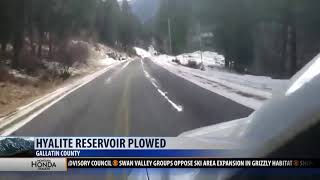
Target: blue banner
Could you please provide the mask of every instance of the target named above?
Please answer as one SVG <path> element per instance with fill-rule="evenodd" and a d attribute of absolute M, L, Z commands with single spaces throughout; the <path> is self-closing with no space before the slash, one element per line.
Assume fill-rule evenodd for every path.
<path fill-rule="evenodd" d="M 233 150 L 35 150 L 35 157 L 141 157 L 160 157 L 158 158 L 165 157 L 196 157 L 211 158 L 228 157 L 236 152 Z"/>

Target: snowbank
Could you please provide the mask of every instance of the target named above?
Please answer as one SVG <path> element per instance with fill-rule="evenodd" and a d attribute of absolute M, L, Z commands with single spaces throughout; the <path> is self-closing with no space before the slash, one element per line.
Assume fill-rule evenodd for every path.
<path fill-rule="evenodd" d="M 135 50 L 137 55 L 143 58 L 151 57 L 151 53 L 143 49 L 138 47 L 134 47 L 134 51 Z"/>
<path fill-rule="evenodd" d="M 264 102 L 272 97 L 272 90 L 288 82 L 287 80 L 276 80 L 269 77 L 248 75 L 242 75 L 233 73 L 226 71 L 221 68 L 208 68 L 204 71 L 194 69 L 179 65 L 171 60 L 176 59 L 176 57 L 165 55 L 161 55 L 159 56 L 155 56 L 151 58 L 154 62 L 170 71 L 171 72 L 177 75 L 202 87 L 220 95 L 230 99 L 240 104 L 244 105 L 253 109 L 258 109 Z M 224 67 L 224 58 L 216 53 L 206 52 L 203 57 L 204 64 L 207 66 L 213 65 L 211 66 Z M 192 58 L 198 62 L 200 61 L 197 55 L 201 55 L 196 52 L 190 55 L 186 54 L 178 56 L 184 60 Z"/>
<path fill-rule="evenodd" d="M 225 65 L 225 57 L 215 52 L 205 51 L 206 52 L 197 51 L 196 52 L 183 54 L 182 54 L 176 57 L 180 62 L 183 65 L 187 65 L 189 61 L 194 61 L 198 63 L 196 64 L 199 64 L 204 63 L 202 64 L 206 67 L 224 67 Z M 202 55 L 202 59 L 201 61 L 201 57 Z"/>

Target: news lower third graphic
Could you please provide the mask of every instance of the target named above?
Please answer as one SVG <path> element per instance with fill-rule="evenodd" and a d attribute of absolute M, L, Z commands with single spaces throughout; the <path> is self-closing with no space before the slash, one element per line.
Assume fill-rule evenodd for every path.
<path fill-rule="evenodd" d="M 222 145 L 206 145 L 192 138 L 170 138 L 148 137 L 0 137 L 0 171 L 66 171 L 70 169 L 104 169 L 135 168 L 214 168 L 292 168 L 320 168 L 320 160 L 310 159 L 239 159 L 229 158 L 237 154 L 241 154 L 244 150 L 234 146 Z"/>

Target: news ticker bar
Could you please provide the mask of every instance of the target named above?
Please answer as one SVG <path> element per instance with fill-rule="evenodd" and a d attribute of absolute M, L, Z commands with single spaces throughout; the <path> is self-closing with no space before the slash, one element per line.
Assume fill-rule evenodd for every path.
<path fill-rule="evenodd" d="M 43 158 L 0 158 L 0 171 L 8 171 L 6 172 L 15 171 L 66 171 L 69 169 L 89 169 L 104 168 L 108 169 L 121 168 L 295 168 L 320 168 L 320 159 L 315 160 L 305 159 L 294 160 L 292 159 L 206 159 L 202 158 L 196 159 L 178 159 L 174 158 L 158 159 L 117 158 Z"/>

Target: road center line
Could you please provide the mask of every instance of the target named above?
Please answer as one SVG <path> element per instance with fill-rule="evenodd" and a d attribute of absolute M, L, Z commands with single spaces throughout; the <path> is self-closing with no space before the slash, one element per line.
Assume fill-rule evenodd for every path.
<path fill-rule="evenodd" d="M 144 63 L 142 59 L 141 60 L 142 69 L 143 69 L 145 75 L 147 78 L 152 84 L 156 89 L 159 94 L 170 103 L 172 107 L 176 109 L 178 112 L 182 112 L 183 110 L 183 106 L 181 105 L 179 105 L 175 103 L 168 97 L 168 93 L 164 91 L 161 90 L 159 86 L 157 81 L 146 71 L 144 67 Z"/>

